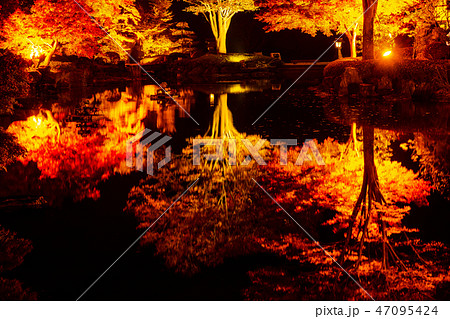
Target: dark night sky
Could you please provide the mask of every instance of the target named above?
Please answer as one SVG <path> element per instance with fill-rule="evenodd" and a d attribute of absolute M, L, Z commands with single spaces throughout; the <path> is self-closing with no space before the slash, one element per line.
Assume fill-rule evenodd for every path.
<path fill-rule="evenodd" d="M 273 52 L 280 52 L 283 60 L 287 62 L 293 59 L 299 60 L 304 59 L 315 60 L 333 43 L 333 39 L 319 34 L 314 38 L 297 30 L 287 30 L 280 32 L 274 32 L 266 33 L 264 30 L 264 24 L 254 19 L 254 13 L 238 13 L 233 19 L 228 33 L 227 46 L 229 52 L 244 53 L 263 52 L 266 56 Z M 209 25 L 203 17 L 182 11 L 183 5 L 175 2 L 172 8 L 174 12 L 175 20 L 188 22 L 191 28 L 196 34 L 200 42 L 214 38 Z M 337 53 L 334 47 L 320 60 L 325 61 L 330 61 L 337 58 Z M 343 54 L 348 56 L 347 47 L 344 43 Z"/>

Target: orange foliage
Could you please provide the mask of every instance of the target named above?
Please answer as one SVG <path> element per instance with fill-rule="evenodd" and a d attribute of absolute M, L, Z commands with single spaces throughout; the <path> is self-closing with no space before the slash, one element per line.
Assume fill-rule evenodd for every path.
<path fill-rule="evenodd" d="M 80 0 L 76 1 L 68 0 L 35 0 L 29 11 L 19 8 L 4 21 L 0 30 L 2 36 L 1 47 L 6 48 L 25 58 L 35 58 L 43 55 L 51 57 L 54 48 L 67 55 L 74 55 L 92 58 L 100 51 L 101 39 L 106 37 L 105 31 L 112 33 L 116 41 L 122 42 L 123 38 L 116 29 L 120 29 L 130 21 L 137 18 L 138 14 L 133 0 Z M 53 42 L 58 44 L 61 48 L 53 47 Z M 127 13 L 133 10 L 134 16 Z"/>
<path fill-rule="evenodd" d="M 144 122 L 150 112 L 155 117 L 157 130 L 167 134 L 175 132 L 175 118 L 187 116 L 180 107 L 170 101 L 159 103 L 151 98 L 157 94 L 157 85 L 145 85 L 139 93 L 134 93 L 128 88 L 126 92 L 110 91 L 96 94 L 96 101 L 100 101 L 99 110 L 102 120 L 94 120 L 101 128 L 95 129 L 87 136 L 80 135 L 75 123 L 69 123 L 61 129 L 49 110 L 42 113 L 47 115 L 32 116 L 25 121 L 15 122 L 8 128 L 8 132 L 12 133 L 18 138 L 18 142 L 28 151 L 26 156 L 19 159 L 25 165 L 31 161 L 36 162 L 41 174 L 40 179 L 54 179 L 61 188 L 73 191 L 75 200 L 81 200 L 86 197 L 96 199 L 101 195 L 96 187 L 101 181 L 106 179 L 112 174 L 130 172 L 126 165 L 126 140 L 137 133 L 144 129 Z M 193 92 L 189 90 L 180 90 L 175 100 L 189 112 L 191 105 Z M 94 96 L 88 102 L 94 104 Z M 55 114 L 57 120 L 62 118 Z M 61 109 L 61 113 L 67 112 Z"/>
<path fill-rule="evenodd" d="M 361 188 L 363 176 L 363 158 L 351 153 L 347 158 L 340 160 L 340 145 L 331 139 L 323 141 L 319 148 L 327 166 L 321 166 L 311 163 L 306 166 L 294 166 L 292 159 L 287 166 L 280 166 L 277 159 L 268 165 L 270 172 L 266 181 L 268 189 L 274 189 L 276 200 L 283 206 L 298 214 L 305 212 L 318 212 L 328 209 L 338 212 L 334 218 L 325 223 L 329 225 L 334 225 L 336 231 L 348 227 L 349 220 Z M 430 183 L 418 178 L 418 175 L 407 169 L 397 162 L 392 162 L 387 158 L 376 161 L 380 183 L 380 189 L 388 204 L 376 208 L 385 212 L 385 219 L 389 226 L 388 234 L 398 233 L 405 229 L 401 223 L 402 218 L 411 210 L 409 204 L 414 203 L 420 206 L 428 204 L 426 198 L 430 193 L 431 187 Z M 379 233 L 377 219 L 379 214 L 373 214 L 371 223 L 369 227 L 369 240 L 378 240 Z M 289 156 L 295 159 L 300 151 L 300 147 L 295 150 L 291 150 Z M 353 236 L 357 236 L 359 228 L 355 227 Z M 275 159 L 279 158 L 278 151 L 275 152 Z M 357 223 L 361 222 L 358 218 Z"/>
<path fill-rule="evenodd" d="M 57 130 L 51 122 L 42 117 L 32 116 L 25 121 L 13 123 L 7 130 L 17 136 L 19 143 L 27 149 L 27 155 L 19 159 L 25 166 L 31 161 L 35 161 L 41 172 L 40 179 L 56 179 L 61 187 L 67 189 L 73 189 L 75 193 L 74 200 L 80 200 L 86 197 L 96 199 L 100 196 L 99 190 L 95 187 L 101 180 L 105 180 L 114 172 L 127 170 L 124 166 L 125 158 L 125 141 L 129 135 L 117 131 L 110 121 L 101 121 L 102 128 L 88 136 L 82 136 L 78 135 L 75 123 L 70 123 L 63 131 L 58 142 Z"/>
<path fill-rule="evenodd" d="M 281 267 L 270 267 L 258 268 L 249 272 L 250 279 L 253 284 L 243 292 L 247 299 L 266 300 L 365 300 L 369 299 L 364 291 L 350 281 L 347 275 L 339 267 L 332 267 L 333 262 L 315 243 L 301 234 L 286 234 L 275 240 L 266 238 L 259 238 L 259 242 L 263 248 L 285 258 L 288 262 Z M 438 293 L 438 287 L 446 284 L 450 279 L 448 272 L 448 261 L 449 251 L 443 244 L 434 242 L 424 243 L 416 239 L 413 243 L 416 250 L 425 260 L 436 260 L 425 265 L 417 260 L 407 243 L 401 242 L 395 244 L 396 248 L 402 251 L 403 261 L 408 267 L 407 271 L 392 268 L 382 273 L 378 272 L 382 267 L 380 260 L 372 259 L 363 256 L 364 263 L 356 270 L 346 269 L 376 300 L 429 300 L 435 298 L 443 298 Z M 340 254 L 338 246 L 334 245 L 323 245 L 327 252 L 336 259 Z M 348 258 L 354 261 L 358 259 L 357 253 L 353 252 Z M 405 260 L 406 252 L 410 252 Z"/>

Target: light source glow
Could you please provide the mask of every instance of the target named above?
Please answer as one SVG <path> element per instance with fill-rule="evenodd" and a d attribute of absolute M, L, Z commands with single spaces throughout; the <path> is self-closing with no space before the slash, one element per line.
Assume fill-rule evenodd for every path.
<path fill-rule="evenodd" d="M 38 58 L 39 57 L 43 55 L 45 51 L 40 47 L 36 46 L 33 45 L 31 48 L 30 59 Z"/>
<path fill-rule="evenodd" d="M 386 57 L 391 55 L 393 53 L 391 52 L 393 51 L 389 50 L 383 53 L 383 57 Z"/>
<path fill-rule="evenodd" d="M 31 117 L 35 124 L 36 124 L 36 128 L 37 128 L 41 125 L 42 121 L 42 119 L 38 117 L 34 116 Z"/>
<path fill-rule="evenodd" d="M 230 62 L 240 62 L 250 59 L 247 56 L 238 54 L 236 55 L 231 55 L 227 56 L 227 60 Z"/>
<path fill-rule="evenodd" d="M 34 42 L 27 38 L 27 40 L 31 43 L 30 52 L 30 59 L 38 58 L 44 54 L 46 52 L 40 46 L 35 44 Z"/>

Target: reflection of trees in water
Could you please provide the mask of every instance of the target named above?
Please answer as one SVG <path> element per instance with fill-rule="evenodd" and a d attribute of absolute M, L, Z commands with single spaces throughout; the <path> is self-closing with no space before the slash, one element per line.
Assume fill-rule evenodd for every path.
<path fill-rule="evenodd" d="M 351 238 L 354 225 L 358 214 L 361 214 L 362 226 L 359 232 L 361 233 L 358 259 L 357 266 L 358 267 L 362 258 L 362 252 L 368 231 L 369 224 L 371 220 L 371 214 L 375 203 L 386 204 L 386 201 L 381 193 L 380 188 L 377 170 L 375 165 L 374 156 L 374 144 L 375 136 L 373 127 L 364 126 L 363 129 L 363 140 L 364 166 L 363 181 L 360 193 L 355 205 L 348 228 L 346 241 L 343 252 L 344 259 Z M 382 232 L 383 252 L 383 268 L 386 268 L 386 248 L 385 244 L 387 240 L 386 231 L 386 224 L 382 217 L 380 220 Z"/>
<path fill-rule="evenodd" d="M 450 167 L 448 161 L 450 157 L 450 145 L 449 134 L 430 134 L 418 132 L 413 134 L 413 139 L 408 140 L 408 142 L 402 145 L 403 149 L 412 149 L 412 159 L 420 164 L 420 173 L 425 179 L 430 180 L 438 192 L 448 199 L 450 199 Z"/>
<path fill-rule="evenodd" d="M 97 94 L 96 98 L 101 101 L 100 108 L 105 117 L 113 121 L 119 130 L 131 134 L 136 134 L 144 129 L 148 120 L 155 129 L 161 132 L 171 134 L 176 132 L 176 118 L 184 118 L 187 116 L 180 107 L 173 102 L 170 97 L 166 96 L 156 99 L 152 99 L 153 96 L 159 96 L 158 87 L 154 85 L 146 85 L 140 88 L 127 88 L 125 92 L 111 91 L 106 91 L 100 94 Z M 189 113 L 194 102 L 193 97 L 193 90 L 181 89 L 172 95 L 179 104 Z"/>
<path fill-rule="evenodd" d="M 401 135 L 412 137 L 407 141 L 403 140 L 402 148 L 412 150 L 412 160 L 419 162 L 421 175 L 430 180 L 437 189 L 448 197 L 450 192 L 448 188 L 450 179 L 449 175 L 450 169 L 447 159 L 450 158 L 449 127 L 450 103 L 419 103 L 408 100 L 394 101 L 354 101 L 347 99 L 341 99 L 337 101 L 330 101 L 325 106 L 325 113 L 330 120 L 339 124 L 350 125 L 355 122 L 359 125 L 367 125 L 378 128 L 389 130 Z"/>
<path fill-rule="evenodd" d="M 71 122 L 62 128 L 60 139 L 55 139 L 58 133 L 56 129 L 50 125 L 48 119 L 41 119 L 33 116 L 24 121 L 16 121 L 9 126 L 8 131 L 16 136 L 18 141 L 27 151 L 26 157 L 19 158 L 22 165 L 17 164 L 15 174 L 10 174 L 5 178 L 10 178 L 14 182 L 4 184 L 12 186 L 4 189 L 10 194 L 19 195 L 36 192 L 43 195 L 49 203 L 53 204 L 64 200 L 65 196 L 69 196 L 76 201 L 86 198 L 98 198 L 100 193 L 97 187 L 101 181 L 116 173 L 124 173 L 129 171 L 125 164 L 125 142 L 129 136 L 125 133 L 117 131 L 113 122 L 102 119 L 98 121 L 99 127 L 86 136 L 80 136 L 77 124 Z M 37 164 L 29 165 L 31 161 Z M 25 183 L 16 181 L 26 181 Z"/>
<path fill-rule="evenodd" d="M 386 211 L 389 211 L 391 203 L 387 204 L 380 190 L 380 185 L 374 159 L 374 147 L 381 141 L 375 142 L 374 128 L 380 128 L 394 131 L 396 136 L 400 133 L 409 133 L 415 136 L 414 141 L 409 141 L 409 146 L 414 149 L 416 157 L 423 159 L 421 165 L 435 177 L 442 172 L 442 168 L 446 163 L 448 156 L 448 130 L 449 106 L 444 104 L 421 104 L 407 101 L 359 100 L 347 99 L 329 101 L 325 106 L 325 114 L 334 122 L 352 126 L 352 135 L 354 131 L 354 122 L 363 127 L 364 176 L 360 193 L 353 210 L 347 232 L 346 242 L 342 256 L 344 258 L 349 247 L 353 235 L 358 243 L 359 256 L 356 266 L 358 267 L 361 261 L 364 244 L 367 238 L 368 225 L 376 220 L 379 225 L 383 253 L 382 264 L 384 269 L 388 267 L 389 255 L 397 263 L 404 266 L 390 244 L 388 237 L 389 232 L 386 228 Z M 381 137 L 382 143 L 386 143 L 384 151 L 375 150 L 376 154 L 381 158 L 392 157 L 391 151 L 387 151 L 393 141 L 391 137 Z M 422 133 L 417 132 L 433 132 L 432 135 L 445 137 L 439 143 L 426 141 Z M 448 190 L 448 180 L 444 185 Z M 437 186 L 436 180 L 433 180 L 435 186 Z M 393 171 L 394 176 L 399 173 Z M 358 219 L 359 226 L 355 225 Z M 351 136 L 350 141 L 355 139 Z"/>
<path fill-rule="evenodd" d="M 423 269 L 415 252 L 428 261 L 430 255 L 424 254 L 424 245 L 418 241 L 416 235 L 412 235 L 415 250 L 411 248 L 407 233 L 415 230 L 407 228 L 402 222 L 403 217 L 411 211 L 411 205 L 418 206 L 427 205 L 426 198 L 429 194 L 430 186 L 411 171 L 392 159 L 389 143 L 395 135 L 389 132 L 376 129 L 364 124 L 363 129 L 365 155 L 359 157 L 350 149 L 348 156 L 340 157 L 345 145 L 331 139 L 317 145 L 327 165 L 323 167 L 316 165 L 298 167 L 294 165 L 280 166 L 278 162 L 270 163 L 266 169 L 269 177 L 264 183 L 265 189 L 273 189 L 273 197 L 315 238 L 320 241 L 327 251 L 337 260 L 342 251 L 343 230 L 349 231 L 349 222 L 353 213 L 357 214 L 348 236 L 350 243 L 347 263 L 340 263 L 345 267 L 358 264 L 358 268 L 348 270 L 375 299 L 379 296 L 394 298 L 398 293 L 411 295 L 418 290 L 424 290 L 441 281 L 439 277 L 446 273 L 447 266 Z M 280 269 L 290 281 L 285 283 L 286 290 L 279 289 L 282 295 L 289 294 L 305 284 L 305 276 L 311 275 L 311 285 L 331 281 L 334 298 L 341 298 L 345 295 L 355 297 L 354 292 L 344 292 L 348 288 L 355 289 L 342 278 L 341 269 L 328 267 L 332 262 L 323 251 L 293 229 L 290 234 L 282 233 L 282 238 L 266 238 L 261 241 L 264 247 L 295 262 L 293 267 L 296 271 L 288 274 L 286 268 Z M 265 285 L 272 287 L 274 275 L 265 276 L 266 267 L 262 273 L 256 274 L 253 281 L 259 294 Z M 317 299 L 324 298 L 328 292 L 313 289 L 297 290 L 296 298 L 310 298 L 310 294 L 317 293 Z M 400 271 L 396 268 L 388 268 L 388 258 L 391 263 L 409 267 L 408 272 Z M 324 225 L 332 225 L 337 236 L 331 236 L 326 229 L 320 229 Z M 379 270 L 383 268 L 383 245 L 385 254 L 386 271 L 381 274 Z M 298 155 L 299 149 L 290 151 L 293 158 Z M 319 266 L 314 271 L 304 269 L 312 265 Z M 292 276 L 302 265 L 298 279 Z M 305 255 L 308 261 L 302 260 Z M 429 275 L 433 272 L 440 275 Z"/>
<path fill-rule="evenodd" d="M 447 103 L 420 103 L 407 100 L 393 101 L 377 100 L 363 101 L 344 98 L 339 99 L 324 101 L 324 111 L 327 118 L 332 122 L 345 125 L 350 125 L 355 122 L 359 125 L 369 125 L 377 128 L 398 131 L 420 132 L 432 130 L 438 132 L 448 132 L 448 121 L 450 114 L 450 105 Z"/>
<path fill-rule="evenodd" d="M 230 139 L 239 137 L 241 135 L 234 126 L 233 121 L 233 116 L 228 105 L 228 100 L 229 94 L 242 94 L 252 92 L 263 92 L 264 90 L 273 89 L 273 84 L 272 80 L 252 80 L 252 81 L 237 83 L 216 84 L 206 85 L 194 85 L 193 88 L 197 91 L 210 95 L 210 102 L 212 106 L 216 105 L 211 125 L 206 135 L 210 135 L 210 137 L 215 138 Z"/>
<path fill-rule="evenodd" d="M 214 111 L 211 132 L 211 138 L 221 138 L 225 139 L 238 137 L 240 134 L 236 129 L 233 124 L 233 117 L 231 112 L 228 106 L 228 94 L 219 94 L 218 97 L 218 103 Z"/>
<path fill-rule="evenodd" d="M 343 156 L 347 155 L 350 149 L 353 149 L 357 156 L 359 156 L 358 141 L 357 134 L 358 136 L 358 127 L 356 122 L 353 122 L 351 125 L 350 136 L 347 143 L 345 150 L 341 155 L 341 160 Z"/>

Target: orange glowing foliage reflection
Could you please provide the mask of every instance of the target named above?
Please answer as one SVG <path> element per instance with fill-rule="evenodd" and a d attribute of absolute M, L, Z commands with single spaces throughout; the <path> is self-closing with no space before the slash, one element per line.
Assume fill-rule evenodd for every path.
<path fill-rule="evenodd" d="M 170 100 L 159 101 L 154 99 L 158 88 L 154 85 L 146 85 L 136 94 L 129 88 L 124 92 L 109 90 L 96 94 L 96 101 L 100 103 L 99 107 L 100 113 L 95 123 L 100 125 L 87 136 L 80 135 L 76 123 L 69 123 L 61 129 L 58 123 L 49 110 L 42 111 L 39 115 L 30 117 L 25 121 L 14 122 L 7 130 L 17 136 L 19 143 L 27 149 L 27 155 L 19 160 L 25 165 L 32 161 L 36 162 L 41 174 L 40 179 L 51 179 L 74 194 L 75 200 L 81 200 L 87 197 L 97 199 L 101 196 L 97 187 L 100 182 L 115 173 L 127 173 L 131 170 L 126 167 L 126 140 L 145 128 L 144 122 L 149 118 L 154 121 L 158 131 L 162 133 L 170 134 L 175 132 L 175 118 L 187 116 L 182 109 Z M 189 90 L 180 90 L 174 99 L 189 113 L 193 100 L 193 92 Z M 60 109 L 61 114 L 74 112 L 67 110 Z M 87 102 L 94 105 L 94 96 Z M 56 119 L 60 117 L 55 114 Z"/>
<path fill-rule="evenodd" d="M 145 128 L 144 121 L 149 116 L 156 119 L 156 127 L 159 132 L 168 134 L 172 134 L 176 132 L 175 121 L 176 117 L 183 118 L 189 117 L 183 110 L 189 113 L 194 102 L 193 95 L 193 91 L 189 89 L 182 89 L 177 92 L 176 96 L 171 95 L 180 106 L 176 105 L 169 97 L 164 94 L 160 94 L 162 99 L 158 101 L 151 98 L 158 95 L 159 86 L 154 85 L 146 85 L 142 87 L 140 92 L 136 93 L 128 87 L 125 92 L 118 92 L 118 90 L 111 91 L 109 90 L 96 95 L 96 99 L 101 102 L 100 108 L 102 113 L 109 119 L 114 122 L 118 130 L 122 132 L 134 135 L 141 131 Z"/>
<path fill-rule="evenodd" d="M 363 290 L 348 284 L 347 278 L 339 267 L 333 267 L 334 263 L 330 256 L 339 261 L 342 251 L 340 235 L 333 236 L 321 234 L 320 225 L 333 227 L 335 233 L 348 227 L 350 217 L 361 189 L 364 163 L 363 156 L 357 156 L 355 151 L 341 158 L 340 154 L 344 151 L 346 147 L 329 138 L 317 146 L 327 166 L 319 166 L 312 161 L 303 166 L 294 166 L 291 159 L 286 166 L 279 166 L 279 150 L 275 150 L 273 159 L 267 167 L 267 175 L 261 182 L 287 212 L 323 246 L 327 253 L 294 225 L 288 230 L 291 221 L 285 225 L 287 230 L 274 236 L 259 236 L 254 239 L 265 251 L 281 256 L 294 263 L 290 266 L 277 267 L 273 266 L 260 268 L 249 272 L 252 284 L 244 293 L 249 300 L 269 296 L 275 299 L 331 299 L 366 300 L 368 297 Z M 390 154 L 379 145 L 375 144 L 375 162 L 379 177 L 380 189 L 386 200 L 386 204 L 372 209 L 369 233 L 362 258 L 362 264 L 357 270 L 346 268 L 375 299 L 402 300 L 417 300 L 432 298 L 438 285 L 449 280 L 447 262 L 436 261 L 436 256 L 441 256 L 442 260 L 448 260 L 448 249 L 442 244 L 434 242 L 427 243 L 417 239 L 410 240 L 406 234 L 415 229 L 407 229 L 402 223 L 403 217 L 410 212 L 412 203 L 419 205 L 428 205 L 427 198 L 432 188 L 431 184 L 397 162 L 391 160 Z M 402 251 L 401 259 L 408 267 L 407 271 L 393 267 L 381 275 L 382 263 L 377 257 L 377 249 L 381 249 L 378 244 L 381 240 L 377 210 L 384 211 L 389 236 L 404 231 L 404 236 L 391 236 L 397 250 Z M 385 131 L 379 131 L 378 136 L 382 136 L 379 141 L 384 142 L 392 134 Z M 357 251 L 351 251 L 347 259 L 354 262 L 358 260 Z M 289 158 L 294 160 L 298 155 L 300 149 L 289 151 Z M 359 226 L 353 228 L 353 237 L 357 236 Z M 424 258 L 426 266 L 419 260 L 416 254 Z M 285 216 L 284 212 L 278 209 L 281 216 Z M 355 225 L 360 225 L 359 219 Z"/>
<path fill-rule="evenodd" d="M 111 121 L 104 120 L 100 123 L 102 127 L 88 136 L 80 136 L 75 123 L 70 123 L 63 130 L 59 140 L 57 130 L 51 122 L 41 116 L 33 116 L 24 121 L 14 122 L 7 130 L 16 135 L 20 144 L 27 148 L 27 155 L 19 159 L 25 166 L 31 161 L 36 162 L 38 167 L 41 172 L 40 179 L 53 179 L 63 188 L 74 190 L 74 200 L 80 200 L 86 197 L 96 199 L 101 195 L 97 187 L 100 182 L 116 172 L 124 172 L 128 169 L 124 166 L 125 158 L 125 142 L 129 135 L 120 132 L 116 129 Z"/>
<path fill-rule="evenodd" d="M 277 160 L 268 165 L 271 174 L 267 176 L 273 176 L 266 181 L 268 189 L 278 189 L 275 199 L 283 206 L 296 214 L 316 214 L 326 209 L 337 211 L 336 216 L 325 223 L 334 226 L 335 231 L 346 229 L 362 185 L 364 161 L 362 156 L 350 155 L 346 158 L 340 159 L 341 145 L 329 138 L 318 146 L 327 166 L 319 166 L 312 162 L 302 166 L 295 166 L 292 161 L 288 161 L 288 166 L 280 166 Z M 377 167 L 380 183 L 380 189 L 388 204 L 376 207 L 385 211 L 385 220 L 389 226 L 388 235 L 405 231 L 414 231 L 404 227 L 401 222 L 403 218 L 411 209 L 409 204 L 414 203 L 419 206 L 428 204 L 426 197 L 430 194 L 432 188 L 430 183 L 419 178 L 418 175 L 404 167 L 400 163 L 386 159 L 375 161 Z M 369 241 L 378 241 L 380 235 L 377 221 L 378 215 L 374 213 L 369 228 Z M 290 151 L 289 156 L 296 158 L 300 149 Z M 353 235 L 357 237 L 359 229 L 355 226 Z M 360 223 L 359 218 L 356 224 Z"/>

